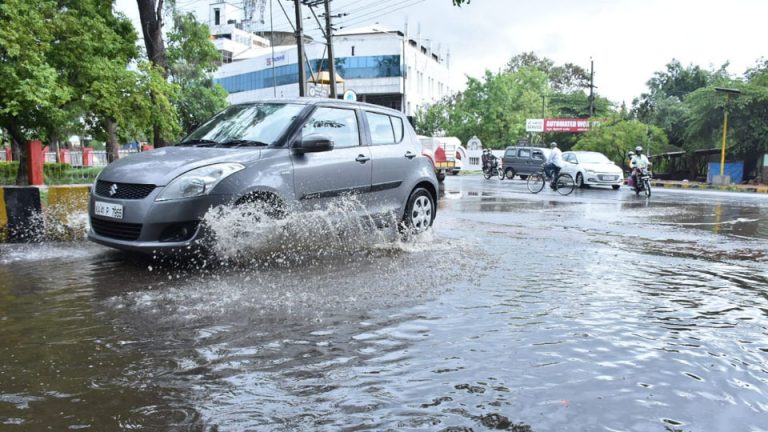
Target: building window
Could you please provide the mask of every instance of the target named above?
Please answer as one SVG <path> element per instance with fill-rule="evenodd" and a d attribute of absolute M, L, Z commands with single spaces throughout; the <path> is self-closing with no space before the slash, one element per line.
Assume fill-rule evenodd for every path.
<path fill-rule="evenodd" d="M 480 158 L 478 157 L 470 157 L 469 160 L 469 165 L 480 165 Z"/>
<path fill-rule="evenodd" d="M 221 18 L 220 13 L 220 9 L 216 8 L 214 8 L 214 25 L 220 25 L 220 20 Z"/>

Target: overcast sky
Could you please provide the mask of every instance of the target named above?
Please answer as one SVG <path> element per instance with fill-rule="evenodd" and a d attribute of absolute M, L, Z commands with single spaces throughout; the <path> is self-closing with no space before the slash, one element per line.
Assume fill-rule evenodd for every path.
<path fill-rule="evenodd" d="M 451 0 L 331 0 L 333 13 L 344 12 L 349 14 L 335 21 L 337 26 L 351 28 L 377 23 L 403 31 L 406 21 L 412 38 L 420 30 L 422 38 L 432 38 L 434 48 L 451 49 L 452 88 L 459 90 L 464 87 L 466 76 L 480 77 L 486 69 L 496 72 L 515 54 L 533 51 L 560 64 L 570 62 L 589 68 L 590 56 L 594 60 L 595 82 L 599 94 L 619 103 L 626 101 L 627 105 L 645 89 L 647 80 L 675 57 L 685 65 L 692 63 L 709 69 L 730 62 L 729 73 L 740 76 L 761 57 L 768 57 L 768 0 L 696 0 L 475 0 L 460 8 L 452 6 Z M 208 0 L 176 0 L 180 8 L 197 13 L 199 20 L 208 22 Z M 291 30 L 277 0 L 272 0 L 274 29 Z M 117 0 L 117 8 L 136 21 L 138 16 L 135 0 Z M 293 17 L 292 1 L 281 0 L 289 16 Z M 269 26 L 269 0 L 266 1 L 265 20 Z M 308 20 L 309 30 L 317 26 Z M 316 29 L 312 35 L 320 37 Z"/>

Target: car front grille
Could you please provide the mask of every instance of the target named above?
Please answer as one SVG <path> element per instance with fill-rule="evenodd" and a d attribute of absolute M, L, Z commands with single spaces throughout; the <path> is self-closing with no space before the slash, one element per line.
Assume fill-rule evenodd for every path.
<path fill-rule="evenodd" d="M 90 221 L 92 229 L 99 235 L 120 240 L 137 240 L 141 234 L 142 224 L 135 224 L 91 218 Z"/>
<path fill-rule="evenodd" d="M 96 184 L 95 193 L 100 196 L 118 199 L 129 199 L 136 200 L 146 198 L 154 189 L 156 185 L 140 184 L 118 183 L 98 180 Z"/>
<path fill-rule="evenodd" d="M 619 176 L 615 175 L 599 175 L 598 178 L 602 181 L 617 181 L 619 178 Z"/>

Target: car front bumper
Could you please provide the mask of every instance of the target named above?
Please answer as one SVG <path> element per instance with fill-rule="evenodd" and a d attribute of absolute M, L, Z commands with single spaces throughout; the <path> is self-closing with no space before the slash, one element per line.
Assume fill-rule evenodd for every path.
<path fill-rule="evenodd" d="M 612 173 L 584 173 L 584 184 L 591 185 L 607 185 L 605 186 L 622 185 L 624 182 L 623 175 Z"/>
<path fill-rule="evenodd" d="M 89 202 L 89 216 L 90 228 L 88 234 L 90 240 L 103 245 L 123 250 L 148 253 L 170 250 L 187 249 L 200 243 L 204 239 L 205 230 L 200 221 L 211 208 L 231 202 L 231 197 L 223 195 L 209 195 L 187 199 L 156 202 L 155 198 L 159 192 L 159 188 L 144 199 L 135 200 L 121 199 L 111 199 L 106 197 L 91 195 Z M 94 208 L 95 201 L 121 205 L 123 217 L 119 219 L 96 215 Z"/>

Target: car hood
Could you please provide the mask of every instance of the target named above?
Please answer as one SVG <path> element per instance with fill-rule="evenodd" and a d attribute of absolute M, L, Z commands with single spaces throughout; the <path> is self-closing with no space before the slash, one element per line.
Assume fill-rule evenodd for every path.
<path fill-rule="evenodd" d="M 189 147 L 164 147 L 159 149 L 134 154 L 120 159 L 108 165 L 99 176 L 99 180 L 122 183 L 151 184 L 159 186 L 164 186 L 177 176 L 192 169 L 222 162 L 236 162 L 246 164 L 260 159 L 262 149 L 232 149 Z"/>
<path fill-rule="evenodd" d="M 580 165 L 586 170 L 589 170 L 602 173 L 610 173 L 621 174 L 622 172 L 621 168 L 614 164 L 602 163 L 584 163 Z"/>

